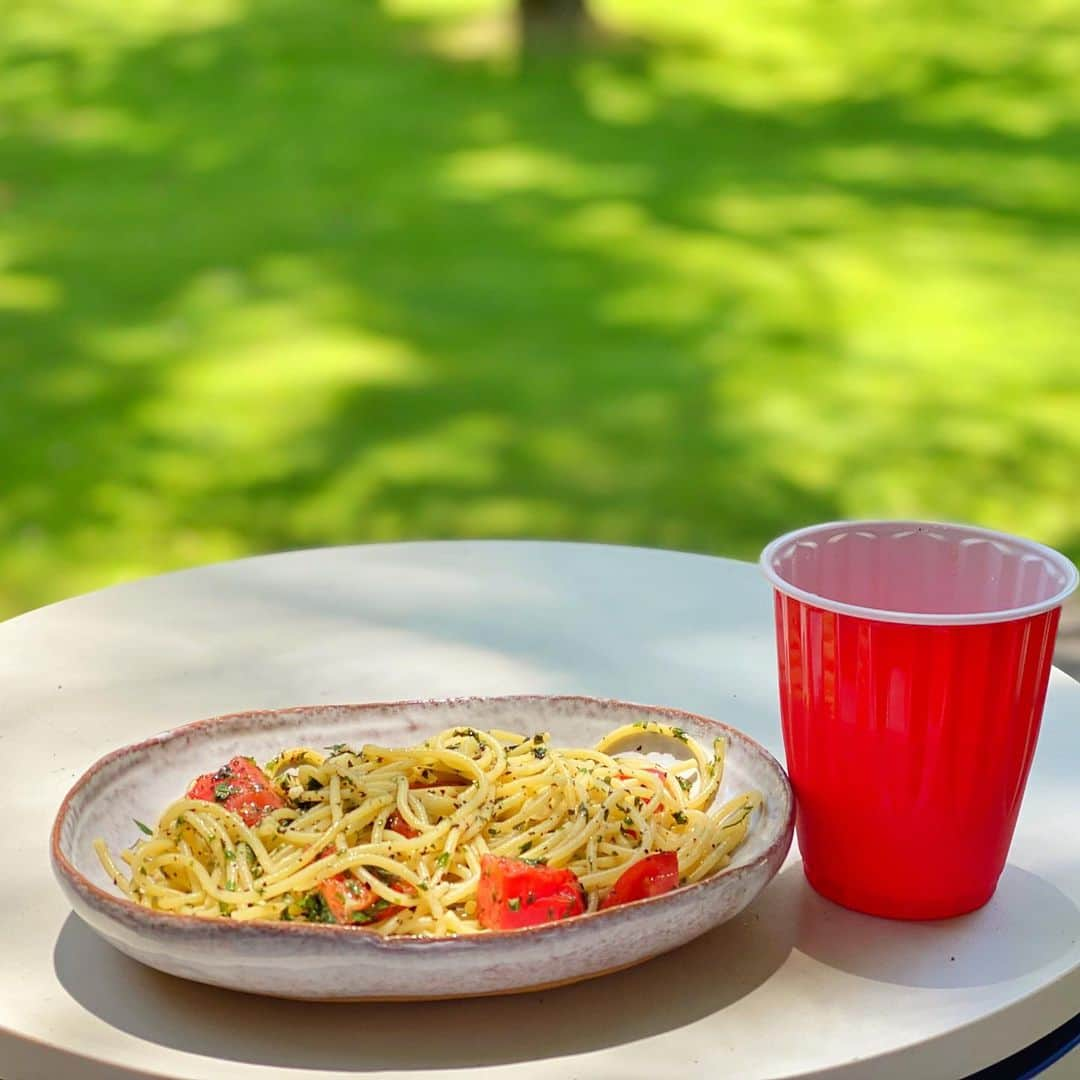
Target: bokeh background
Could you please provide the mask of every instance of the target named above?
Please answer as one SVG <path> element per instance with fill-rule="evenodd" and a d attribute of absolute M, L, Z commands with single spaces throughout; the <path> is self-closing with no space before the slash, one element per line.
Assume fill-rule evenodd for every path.
<path fill-rule="evenodd" d="M 139 574 L 298 546 L 420 538 L 541 537 L 656 545 L 749 558 L 777 532 L 816 520 L 859 515 L 912 515 L 973 521 L 1034 536 L 1080 557 L 1080 7 L 1072 0 L 591 0 L 588 17 L 537 15 L 524 38 L 513 2 L 436 0 L 2 0 L 0 33 L 0 617 Z"/>

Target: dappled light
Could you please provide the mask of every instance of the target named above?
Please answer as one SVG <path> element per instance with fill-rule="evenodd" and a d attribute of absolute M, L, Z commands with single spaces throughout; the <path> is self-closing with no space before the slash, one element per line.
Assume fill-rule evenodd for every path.
<path fill-rule="evenodd" d="M 962 519 L 1029 534 L 1080 555 L 1075 463 L 1080 459 L 1080 247 L 1080 16 L 1066 3 L 880 1 L 657 4 L 644 0 L 596 0 L 592 7 L 607 39 L 521 59 L 504 5 L 450 0 L 199 2 L 123 5 L 107 0 L 11 0 L 0 14 L 0 615 L 158 569 L 295 546 L 412 538 L 530 536 L 658 545 L 748 557 L 777 532 L 813 520 L 876 513 Z"/>

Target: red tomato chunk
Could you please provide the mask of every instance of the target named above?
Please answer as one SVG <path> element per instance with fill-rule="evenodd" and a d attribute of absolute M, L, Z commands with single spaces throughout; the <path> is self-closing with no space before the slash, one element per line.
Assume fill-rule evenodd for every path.
<path fill-rule="evenodd" d="M 580 881 L 571 870 L 532 865 L 519 859 L 486 855 L 481 858 L 481 871 L 477 893 L 478 920 L 485 929 L 507 930 L 547 923 L 583 913 L 586 909 L 585 893 Z"/>
<path fill-rule="evenodd" d="M 415 838 L 418 834 L 408 823 L 405 819 L 399 812 L 395 810 L 389 816 L 386 822 L 386 829 L 396 832 L 401 836 L 407 839 Z"/>
<path fill-rule="evenodd" d="M 469 782 L 460 776 L 454 774 L 438 772 L 434 770 L 420 769 L 420 775 L 410 780 L 409 785 L 410 790 L 420 790 L 445 787 L 457 787 L 464 786 Z"/>
<path fill-rule="evenodd" d="M 237 756 L 216 772 L 202 775 L 192 782 L 187 792 L 187 798 L 217 803 L 239 815 L 246 825 L 253 828 L 267 813 L 287 805 L 272 787 L 267 776 L 250 758 Z"/>
<path fill-rule="evenodd" d="M 660 781 L 662 786 L 666 782 L 667 776 L 666 770 L 656 767 L 652 767 L 645 770 L 655 775 Z M 632 840 L 636 841 L 638 837 L 637 831 L 633 829 L 626 829 L 626 833 Z M 630 774 L 621 772 L 616 775 L 618 779 L 626 780 L 631 779 Z M 654 813 L 661 813 L 664 809 L 664 805 L 662 801 L 657 803 Z"/>
<path fill-rule="evenodd" d="M 350 925 L 364 925 L 382 921 L 402 910 L 401 905 L 394 905 L 377 894 L 368 885 L 345 872 L 320 882 L 317 888 L 336 923 Z M 404 883 L 398 883 L 393 886 L 397 891 L 404 892 L 411 888 Z"/>
<path fill-rule="evenodd" d="M 661 852 L 650 855 L 628 867 L 616 881 L 610 893 L 600 904 L 601 910 L 645 898 L 662 894 L 677 888 L 679 881 L 678 858 L 675 852 Z"/>

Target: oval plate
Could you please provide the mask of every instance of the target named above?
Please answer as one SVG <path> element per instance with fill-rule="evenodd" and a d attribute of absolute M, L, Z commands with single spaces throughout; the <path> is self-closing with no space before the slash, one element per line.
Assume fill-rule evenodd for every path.
<path fill-rule="evenodd" d="M 795 805 L 788 779 L 778 762 L 751 738 L 726 724 L 677 710 L 581 697 L 518 696 L 353 705 L 325 705 L 241 713 L 195 722 L 109 754 L 90 768 L 66 795 L 52 829 L 51 852 L 54 872 L 77 914 L 107 941 L 134 959 L 171 974 L 212 985 L 261 994 L 308 1000 L 419 1000 L 527 991 L 565 984 L 626 968 L 682 945 L 739 913 L 776 874 L 791 844 Z M 538 927 L 448 938 L 382 937 L 373 932 L 344 926 L 203 919 L 153 911 L 119 896 L 103 870 L 91 845 L 100 836 L 115 851 L 133 842 L 135 818 L 154 822 L 194 777 L 241 753 L 265 761 L 285 746 L 375 742 L 387 745 L 412 745 L 448 726 L 498 727 L 530 733 L 549 731 L 555 745 L 589 746 L 617 726 L 649 719 L 678 725 L 709 747 L 719 734 L 728 738 L 721 801 L 753 787 L 763 793 L 766 805 L 728 867 L 705 880 L 656 897 Z"/>

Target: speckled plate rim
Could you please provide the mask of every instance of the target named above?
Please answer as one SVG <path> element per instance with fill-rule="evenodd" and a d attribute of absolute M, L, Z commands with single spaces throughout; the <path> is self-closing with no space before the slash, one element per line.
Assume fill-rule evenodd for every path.
<path fill-rule="evenodd" d="M 92 764 L 75 782 L 61 803 L 50 833 L 50 853 L 54 869 L 78 892 L 117 914 L 124 914 L 152 928 L 177 934 L 205 934 L 210 926 L 240 938 L 294 935 L 299 940 L 329 936 L 389 952 L 411 949 L 455 951 L 495 940 L 536 940 L 591 921 L 611 917 L 629 909 L 669 902 L 673 897 L 706 890 L 735 875 L 747 874 L 775 859 L 778 849 L 790 846 L 794 827 L 795 801 L 789 778 L 780 763 L 752 737 L 725 722 L 677 708 L 583 695 L 470 695 L 446 698 L 353 703 L 328 703 L 239 711 L 196 720 L 111 751 Z M 774 773 L 786 803 L 775 821 L 776 834 L 764 849 L 749 862 L 732 865 L 701 881 L 679 887 L 671 892 L 537 926 L 440 938 L 415 935 L 384 936 L 362 927 L 255 920 L 246 922 L 158 912 L 104 890 L 83 874 L 61 850 L 61 832 L 74 800 L 99 773 L 117 760 L 179 739 L 192 732 L 207 730 L 232 721 L 303 714 L 309 716 L 348 710 L 360 718 L 367 712 L 471 706 L 490 703 L 511 704 L 539 703 L 568 704 L 644 712 L 679 727 L 675 722 L 688 719 L 719 730 L 728 740 L 741 742 Z"/>

